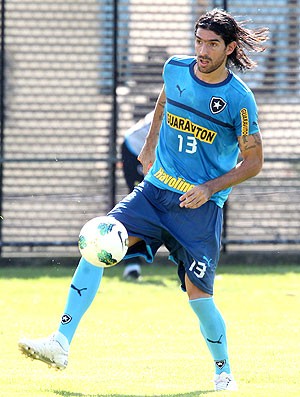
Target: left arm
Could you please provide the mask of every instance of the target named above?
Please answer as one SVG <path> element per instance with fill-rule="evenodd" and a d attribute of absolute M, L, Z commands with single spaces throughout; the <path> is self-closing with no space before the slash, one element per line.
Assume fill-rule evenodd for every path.
<path fill-rule="evenodd" d="M 233 169 L 221 176 L 196 186 L 184 194 L 180 198 L 180 207 L 193 208 L 197 208 L 207 202 L 214 193 L 241 183 L 250 178 L 254 177 L 261 171 L 263 163 L 263 151 L 261 134 L 258 132 L 251 135 L 246 135 L 238 137 L 239 146 L 242 157 L 242 161 L 237 164 Z"/>

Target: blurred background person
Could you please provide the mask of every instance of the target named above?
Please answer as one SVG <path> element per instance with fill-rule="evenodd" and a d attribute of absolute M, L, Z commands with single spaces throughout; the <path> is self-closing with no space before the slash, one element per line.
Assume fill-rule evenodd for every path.
<path fill-rule="evenodd" d="M 145 117 L 141 119 L 135 124 L 125 133 L 124 140 L 121 147 L 121 151 L 123 167 L 123 171 L 125 179 L 129 192 L 133 190 L 134 187 L 142 181 L 144 177 L 141 163 L 137 159 L 138 156 L 144 144 L 145 139 L 150 127 L 152 120 L 154 111 L 150 111 Z M 138 257 L 124 260 L 125 268 L 123 273 L 123 277 L 128 280 L 139 280 L 141 276 L 141 268 L 142 258 Z"/>

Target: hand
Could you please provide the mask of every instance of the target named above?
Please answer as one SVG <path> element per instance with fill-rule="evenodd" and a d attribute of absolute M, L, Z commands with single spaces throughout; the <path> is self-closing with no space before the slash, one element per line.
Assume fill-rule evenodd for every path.
<path fill-rule="evenodd" d="M 184 208 L 189 208 L 193 209 L 198 208 L 207 202 L 210 198 L 212 194 L 211 193 L 210 189 L 204 184 L 196 186 L 184 194 L 179 198 L 180 202 L 180 207 Z"/>

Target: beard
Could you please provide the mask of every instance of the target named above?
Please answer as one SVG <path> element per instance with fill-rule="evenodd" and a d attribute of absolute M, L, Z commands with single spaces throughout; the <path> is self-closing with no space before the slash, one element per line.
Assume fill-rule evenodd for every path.
<path fill-rule="evenodd" d="M 207 57 L 197 57 L 197 68 L 200 73 L 207 74 L 211 73 L 217 70 L 224 65 L 225 67 L 227 56 L 225 55 L 214 61 L 211 58 Z M 199 63 L 200 60 L 207 61 L 207 63 L 203 65 Z"/>

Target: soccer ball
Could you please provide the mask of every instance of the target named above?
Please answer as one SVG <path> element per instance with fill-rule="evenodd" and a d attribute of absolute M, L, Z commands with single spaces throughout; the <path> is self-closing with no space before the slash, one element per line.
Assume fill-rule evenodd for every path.
<path fill-rule="evenodd" d="M 82 257 L 92 264 L 99 267 L 110 267 L 115 265 L 121 261 L 127 252 L 128 246 L 128 235 L 126 229 L 122 223 L 112 217 L 106 216 L 99 216 L 101 217 L 96 217 L 88 221 L 82 228 L 79 235 L 78 247 Z"/>

